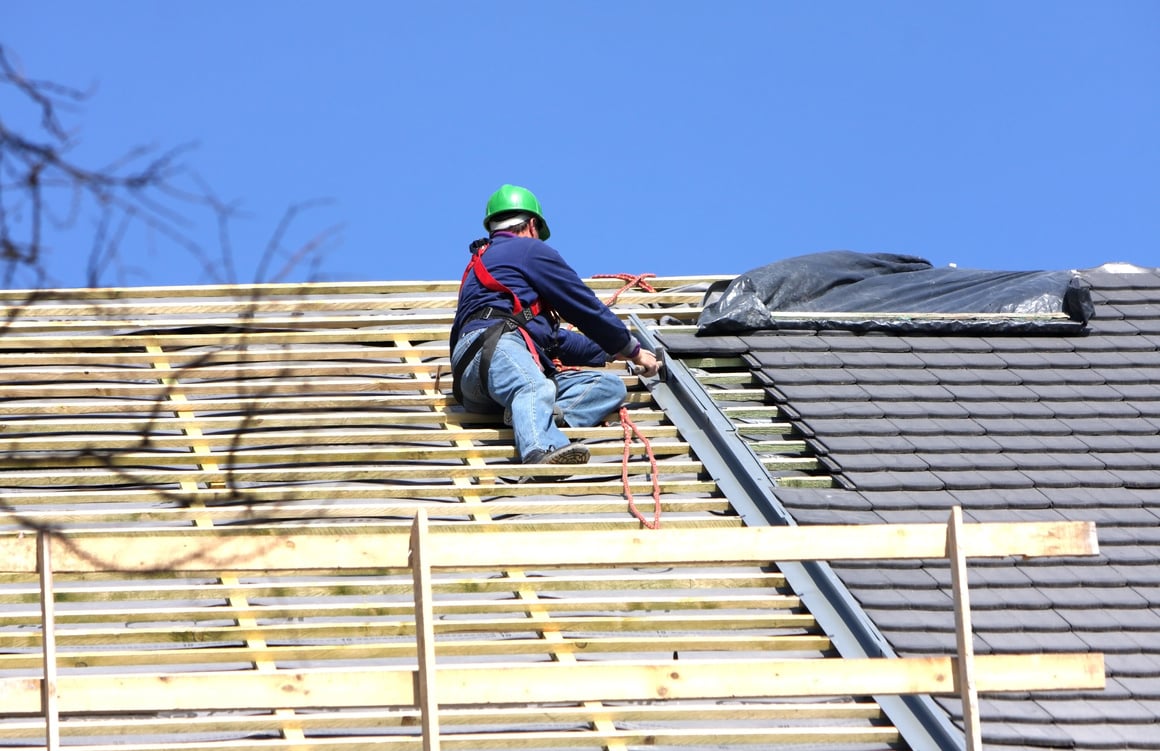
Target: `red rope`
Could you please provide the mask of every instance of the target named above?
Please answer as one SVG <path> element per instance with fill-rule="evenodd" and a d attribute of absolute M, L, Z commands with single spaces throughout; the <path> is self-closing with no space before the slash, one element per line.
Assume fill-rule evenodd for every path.
<path fill-rule="evenodd" d="M 621 406 L 619 414 L 624 433 L 624 449 L 622 463 L 622 479 L 625 496 L 629 504 L 630 511 L 640 522 L 644 527 L 654 530 L 659 529 L 662 509 L 661 503 L 657 464 L 650 442 L 630 418 L 627 407 Z M 650 465 L 652 488 L 652 496 L 654 500 L 654 512 L 652 522 L 648 521 L 637 507 L 631 488 L 628 471 L 630 460 L 632 439 L 634 435 L 643 443 Z"/>
<path fill-rule="evenodd" d="M 650 442 L 630 418 L 627 407 L 623 406 L 618 410 L 624 434 L 624 448 L 622 460 L 622 480 L 624 492 L 631 513 L 644 527 L 654 530 L 659 529 L 662 510 L 657 462 Z M 652 496 L 654 500 L 654 514 L 651 522 L 637 509 L 628 474 L 630 462 L 632 441 L 634 436 L 640 440 L 643 445 L 650 464 L 652 488 Z M 610 307 L 615 304 L 621 294 L 635 286 L 649 293 L 657 293 L 656 289 L 644 280 L 657 276 L 651 273 L 636 274 L 616 273 L 614 274 L 595 274 L 592 278 L 615 278 L 624 281 L 625 285 L 615 292 L 605 304 Z M 561 365 L 557 360 L 556 367 L 561 370 L 578 370 L 582 368 Z"/>
<path fill-rule="evenodd" d="M 615 278 L 627 282 L 622 288 L 616 291 L 606 303 L 609 307 L 614 304 L 622 293 L 634 287 L 638 287 L 645 292 L 657 293 L 657 290 L 644 280 L 648 278 L 655 278 L 657 274 L 649 273 L 645 273 L 636 275 L 624 273 L 616 273 L 612 274 L 595 274 L 592 278 Z"/>

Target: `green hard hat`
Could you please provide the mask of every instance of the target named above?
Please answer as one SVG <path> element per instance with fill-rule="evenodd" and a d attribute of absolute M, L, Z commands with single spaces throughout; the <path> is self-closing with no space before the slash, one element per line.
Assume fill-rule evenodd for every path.
<path fill-rule="evenodd" d="M 539 238 L 546 241 L 550 235 L 550 231 L 546 222 L 543 217 L 539 201 L 531 191 L 519 186 L 509 184 L 505 184 L 492 194 L 487 203 L 485 216 L 483 222 L 484 228 L 490 232 L 489 222 L 498 215 L 517 211 L 532 214 L 539 222 Z"/>

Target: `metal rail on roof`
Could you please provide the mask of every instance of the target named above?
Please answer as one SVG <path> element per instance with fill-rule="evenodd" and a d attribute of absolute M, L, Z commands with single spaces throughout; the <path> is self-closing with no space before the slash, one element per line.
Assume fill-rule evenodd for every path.
<path fill-rule="evenodd" d="M 796 522 L 776 496 L 773 483 L 757 456 L 736 437 L 737 429 L 683 362 L 666 357 L 663 377 L 647 383 L 654 399 L 686 438 L 692 452 L 701 461 L 747 526 L 796 526 Z M 827 563 L 819 561 L 781 563 L 777 566 L 843 657 L 897 657 L 896 653 Z M 963 735 L 929 696 L 878 696 L 874 698 L 909 745 L 916 750 L 961 751 L 964 747 Z M 634 312 L 628 316 L 635 333 L 647 349 L 656 351 L 661 347 L 652 332 Z"/>

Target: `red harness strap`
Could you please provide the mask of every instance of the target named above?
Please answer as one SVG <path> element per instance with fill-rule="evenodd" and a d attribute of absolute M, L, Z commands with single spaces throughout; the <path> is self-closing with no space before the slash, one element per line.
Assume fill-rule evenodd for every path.
<path fill-rule="evenodd" d="M 465 269 L 461 282 L 461 288 L 468 275 L 473 273 L 479 282 L 490 291 L 497 292 L 506 296 L 512 301 L 512 316 L 519 316 L 524 310 L 524 306 L 515 294 L 508 288 L 492 276 L 482 261 L 482 256 L 491 243 L 485 243 L 473 251 L 471 259 Z M 520 324 L 518 328 L 537 366 L 543 369 L 534 342 L 524 325 Z M 536 299 L 529 307 L 532 316 L 539 315 L 543 307 L 540 301 Z"/>

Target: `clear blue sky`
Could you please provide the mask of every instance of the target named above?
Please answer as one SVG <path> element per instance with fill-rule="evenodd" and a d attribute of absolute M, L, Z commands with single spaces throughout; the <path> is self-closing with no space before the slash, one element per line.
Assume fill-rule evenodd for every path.
<path fill-rule="evenodd" d="M 539 194 L 557 247 L 582 274 L 628 272 L 671 274 L 739 273 L 788 256 L 833 249 L 914 254 L 940 265 L 1007 270 L 1082 268 L 1113 261 L 1160 266 L 1160 1 L 985 0 L 981 2 L 814 2 L 736 1 L 454 2 L 211 0 L 195 2 L 0 0 L 0 38 L 31 76 L 96 90 L 86 108 L 68 116 L 83 142 L 75 154 L 98 166 L 137 145 L 199 144 L 185 161 L 218 196 L 248 213 L 229 231 L 235 281 L 253 281 L 262 251 L 287 206 L 320 199 L 328 201 L 300 214 L 285 242 L 287 252 L 334 225 L 343 228 L 318 264 L 299 263 L 285 279 L 414 280 L 459 278 L 489 193 L 505 181 L 525 185 Z M 105 272 L 109 284 L 185 284 L 209 281 L 200 261 L 141 232 L 125 238 L 120 266 Z M 81 284 L 91 229 L 84 224 L 54 239 L 48 268 L 57 284 Z M 189 229 L 212 255 L 222 248 L 212 222 L 195 220 Z M 13 112 L 11 96 L 0 99 L 0 113 Z"/>

